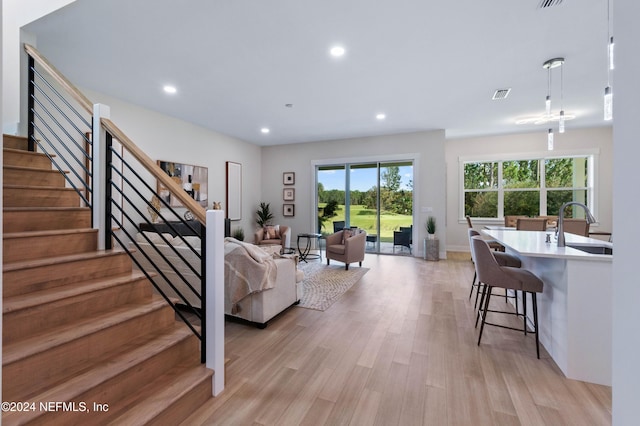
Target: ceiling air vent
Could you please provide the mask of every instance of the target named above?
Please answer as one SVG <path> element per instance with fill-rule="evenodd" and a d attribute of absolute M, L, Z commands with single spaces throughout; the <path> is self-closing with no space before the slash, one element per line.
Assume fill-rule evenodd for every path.
<path fill-rule="evenodd" d="M 507 88 L 509 89 L 497 89 L 494 94 L 492 98 L 492 100 L 499 100 L 507 98 L 511 90 L 511 88 Z"/>
<path fill-rule="evenodd" d="M 541 9 L 550 7 L 557 6 L 561 4 L 563 0 L 541 0 L 538 7 L 539 8 Z"/>

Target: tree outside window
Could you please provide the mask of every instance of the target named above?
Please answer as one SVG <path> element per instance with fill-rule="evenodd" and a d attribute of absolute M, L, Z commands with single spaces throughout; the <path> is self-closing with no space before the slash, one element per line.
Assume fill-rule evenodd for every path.
<path fill-rule="evenodd" d="M 464 184 L 463 190 L 464 198 L 464 214 L 472 217 L 497 218 L 507 215 L 523 215 L 532 217 L 540 215 L 557 215 L 562 204 L 569 201 L 577 201 L 588 205 L 590 192 L 588 176 L 590 156 L 580 156 L 576 157 L 548 158 L 477 162 L 463 162 Z M 573 210 L 569 207 L 565 212 L 565 217 L 584 217 L 581 209 Z"/>

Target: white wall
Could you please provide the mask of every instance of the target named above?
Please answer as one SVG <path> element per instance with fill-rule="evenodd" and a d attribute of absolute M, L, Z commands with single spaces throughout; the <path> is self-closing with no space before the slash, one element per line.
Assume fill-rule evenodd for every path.
<path fill-rule="evenodd" d="M 640 236 L 638 217 L 640 210 L 637 182 L 638 160 L 640 156 L 638 106 L 640 95 L 640 84 L 638 77 L 640 66 L 637 43 L 640 38 L 640 29 L 635 18 L 640 17 L 640 4 L 635 0 L 615 0 L 614 5 L 614 26 L 616 41 L 616 66 L 613 83 L 614 99 L 614 203 L 615 253 L 613 261 L 613 280 L 614 284 L 613 307 L 613 424 L 622 426 L 638 424 L 638 404 L 640 393 L 640 364 L 637 357 L 640 352 L 640 333 L 637 328 L 640 321 L 640 311 L 637 306 L 640 299 L 640 280 L 637 267 Z"/>
<path fill-rule="evenodd" d="M 547 152 L 547 140 L 545 131 L 534 133 L 506 135 L 472 138 L 456 139 L 448 139 L 445 146 L 447 169 L 447 249 L 454 251 L 468 251 L 469 247 L 466 221 L 459 207 L 460 186 L 459 177 L 459 157 L 467 157 L 477 155 L 506 154 L 528 152 Z M 568 127 L 566 133 L 556 135 L 555 142 L 555 153 L 569 152 L 583 150 L 599 150 L 598 172 L 599 180 L 596 190 L 598 199 L 598 209 L 595 213 L 599 223 L 597 228 L 592 229 L 610 232 L 612 228 L 612 189 L 613 185 L 612 176 L 613 154 L 612 131 L 611 127 L 580 129 L 572 129 Z M 482 224 L 474 224 L 478 229 Z"/>
<path fill-rule="evenodd" d="M 170 161 L 208 167 L 208 191 L 209 209 L 213 201 L 222 201 L 225 210 L 224 202 L 226 193 L 225 172 L 226 160 L 241 163 L 243 167 L 242 200 L 242 220 L 232 222 L 232 230 L 241 226 L 246 234 L 252 231 L 253 213 L 255 209 L 254 201 L 260 199 L 261 154 L 260 147 L 203 128 L 187 122 L 136 106 L 97 92 L 80 89 L 93 103 L 102 103 L 111 107 L 111 119 L 127 136 L 153 159 Z"/>
<path fill-rule="evenodd" d="M 262 197 L 254 201 L 254 212 L 260 201 L 270 202 L 275 214 L 275 223 L 292 226 L 292 245 L 298 233 L 314 232 L 314 219 L 317 215 L 314 202 L 314 162 L 327 160 L 350 161 L 392 158 L 414 159 L 414 209 L 417 213 L 414 217 L 414 241 L 422 241 L 426 234 L 424 226 L 427 214 L 421 212 L 421 207 L 432 207 L 438 224 L 437 234 L 441 240 L 441 257 L 445 256 L 444 248 L 446 244 L 445 221 L 445 194 L 444 131 L 435 131 L 381 136 L 275 146 L 263 148 L 262 189 Z M 291 218 L 282 216 L 283 172 L 295 172 L 295 217 Z M 414 255 L 422 256 L 422 244 L 414 244 Z"/>
<path fill-rule="evenodd" d="M 2 17 L 3 69 L 2 92 L 3 132 L 16 135 L 20 118 L 20 75 L 22 43 L 20 28 L 25 25 L 62 7 L 74 2 L 76 0 L 4 0 Z"/>

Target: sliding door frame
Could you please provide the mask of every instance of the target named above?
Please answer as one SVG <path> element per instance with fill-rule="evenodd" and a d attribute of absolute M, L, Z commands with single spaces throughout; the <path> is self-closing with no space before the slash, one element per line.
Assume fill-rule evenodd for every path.
<path fill-rule="evenodd" d="M 419 172 L 420 172 L 420 153 L 408 153 L 404 154 L 384 155 L 371 156 L 346 157 L 327 159 L 311 160 L 310 165 L 311 182 L 310 193 L 314 195 L 310 199 L 310 212 L 317 212 L 317 166 L 336 166 L 341 165 L 350 166 L 351 164 L 370 163 L 383 163 L 407 161 L 413 162 L 413 202 L 412 221 L 414 225 L 418 223 L 421 202 L 420 195 L 421 188 Z M 309 225 L 310 229 L 317 229 L 318 223 L 317 214 L 311 216 Z M 413 241 L 417 241 L 417 227 L 413 225 Z M 345 184 L 348 184 L 349 179 L 348 166 L 345 170 L 346 178 Z M 349 199 L 349 191 L 345 190 L 345 204 Z M 377 220 L 377 227 L 380 228 L 380 216 L 378 211 Z M 345 210 L 345 219 L 348 223 L 349 212 Z M 380 207 L 380 192 L 378 189 L 378 207 Z M 378 167 L 378 183 L 380 180 L 380 167 Z M 376 250 L 379 252 L 379 240 Z M 414 250 L 414 257 L 418 252 L 418 250 Z"/>

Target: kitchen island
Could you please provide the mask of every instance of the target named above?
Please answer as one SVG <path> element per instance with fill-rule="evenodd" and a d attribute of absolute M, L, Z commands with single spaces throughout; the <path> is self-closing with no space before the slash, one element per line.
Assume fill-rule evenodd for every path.
<path fill-rule="evenodd" d="M 507 251 L 521 259 L 523 267 L 537 275 L 544 283 L 543 293 L 538 295 L 539 325 L 539 340 L 567 378 L 611 386 L 612 354 L 612 254 L 600 254 L 592 252 L 612 252 L 612 244 L 598 240 L 565 233 L 567 247 L 559 247 L 551 232 L 503 230 L 484 230 L 483 232 L 505 246 Z M 551 242 L 545 242 L 549 234 Z M 532 312 L 528 312 L 532 324 Z"/>

